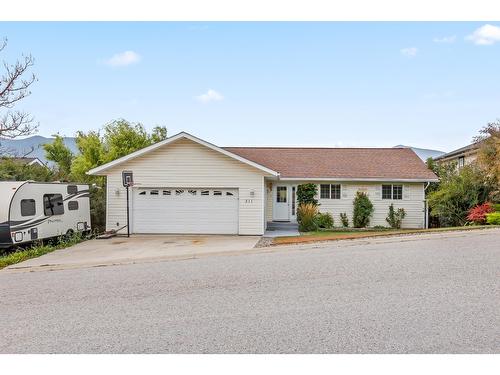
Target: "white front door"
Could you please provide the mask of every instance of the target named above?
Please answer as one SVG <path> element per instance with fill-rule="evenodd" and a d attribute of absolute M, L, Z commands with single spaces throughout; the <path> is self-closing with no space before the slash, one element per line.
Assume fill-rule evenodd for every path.
<path fill-rule="evenodd" d="M 273 212 L 273 219 L 279 221 L 290 221 L 290 203 L 289 190 L 289 186 L 285 185 L 277 185 L 275 189 L 274 199 L 273 206 L 274 207 Z"/>

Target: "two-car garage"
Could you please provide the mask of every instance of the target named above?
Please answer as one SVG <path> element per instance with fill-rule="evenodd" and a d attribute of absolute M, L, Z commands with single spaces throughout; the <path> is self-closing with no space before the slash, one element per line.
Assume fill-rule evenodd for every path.
<path fill-rule="evenodd" d="M 133 233 L 169 233 L 174 234 L 178 233 L 195 234 L 238 234 L 238 189 L 230 188 L 191 188 L 178 187 L 174 188 L 134 188 L 132 192 L 131 213 L 132 229 Z"/>

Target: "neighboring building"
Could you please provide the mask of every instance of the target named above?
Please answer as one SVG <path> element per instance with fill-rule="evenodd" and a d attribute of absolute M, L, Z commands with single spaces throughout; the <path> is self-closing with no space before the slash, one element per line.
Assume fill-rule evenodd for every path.
<path fill-rule="evenodd" d="M 14 161 L 16 163 L 23 165 L 38 165 L 43 167 L 47 167 L 41 160 L 35 157 L 3 157 L 4 161 L 6 159 Z M 0 159 L 0 163 L 1 161 L 2 159 Z"/>
<path fill-rule="evenodd" d="M 452 151 L 442 155 L 434 158 L 435 161 L 439 163 L 449 163 L 453 162 L 456 163 L 458 169 L 459 168 L 472 163 L 476 160 L 479 147 L 479 143 L 474 143 L 469 145 Z"/>
<path fill-rule="evenodd" d="M 425 227 L 425 185 L 439 179 L 410 148 L 298 148 L 264 147 L 219 147 L 183 132 L 155 144 L 93 169 L 88 174 L 107 176 L 107 230 L 123 228 L 127 222 L 127 193 L 122 182 L 122 172 L 132 172 L 134 185 L 130 190 L 130 233 L 169 233 L 262 235 L 269 221 L 296 221 L 297 205 L 297 185 L 305 183 L 318 184 L 318 198 L 321 212 L 331 212 L 337 225 L 341 222 L 339 214 L 345 212 L 352 224 L 353 200 L 357 191 L 364 191 L 369 195 L 375 209 L 370 225 L 387 225 L 385 220 L 391 202 L 396 208 L 403 207 L 407 214 L 403 222 L 403 227 L 420 228 Z"/>
<path fill-rule="evenodd" d="M 424 162 L 429 158 L 435 158 L 444 154 L 445 154 L 445 152 L 437 150 L 429 149 L 424 149 L 410 146 L 400 145 L 396 145 L 398 146 L 394 146 L 394 148 L 409 148 L 413 150 Z"/>

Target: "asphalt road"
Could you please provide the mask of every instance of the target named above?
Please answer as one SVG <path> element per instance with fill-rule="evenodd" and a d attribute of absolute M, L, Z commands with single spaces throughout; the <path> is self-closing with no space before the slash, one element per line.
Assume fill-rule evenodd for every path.
<path fill-rule="evenodd" d="M 272 253 L 211 257 L 190 260 L 66 270 L 14 273 L 0 272 L 0 352 L 8 353 L 500 353 L 500 230 L 381 240 L 370 243 L 360 241 L 335 243 L 319 249 L 283 250 Z"/>

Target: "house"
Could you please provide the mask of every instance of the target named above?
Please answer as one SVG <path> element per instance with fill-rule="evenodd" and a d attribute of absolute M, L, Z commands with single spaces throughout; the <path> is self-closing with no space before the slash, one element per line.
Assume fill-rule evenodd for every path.
<path fill-rule="evenodd" d="M 407 215 L 403 222 L 403 227 L 420 228 L 425 227 L 425 188 L 429 182 L 438 180 L 413 151 L 407 148 L 292 148 L 270 147 L 219 147 L 187 133 L 182 132 L 165 140 L 93 169 L 87 173 L 107 177 L 107 230 L 123 228 L 127 222 L 127 191 L 122 182 L 123 171 L 133 178 L 133 187 L 129 190 L 130 233 L 173 233 L 263 235 L 268 221 L 296 221 L 297 207 L 297 186 L 303 183 L 314 183 L 318 185 L 318 196 L 320 211 L 333 213 L 336 224 L 340 223 L 339 213 L 346 212 L 352 223 L 352 201 L 357 191 L 367 192 L 375 207 L 371 225 L 387 225 L 385 220 L 391 203 L 406 210 Z"/>
<path fill-rule="evenodd" d="M 468 145 L 444 154 L 433 158 L 436 162 L 445 164 L 450 163 L 456 163 L 457 168 L 461 168 L 472 163 L 476 160 L 478 151 L 480 144 L 478 143 L 473 143 Z"/>
<path fill-rule="evenodd" d="M 24 166 L 29 165 L 27 166 L 36 165 L 43 167 L 47 167 L 41 160 L 35 157 L 4 157 L 1 159 L 7 160 L 11 160 L 16 163 L 21 165 Z"/>

